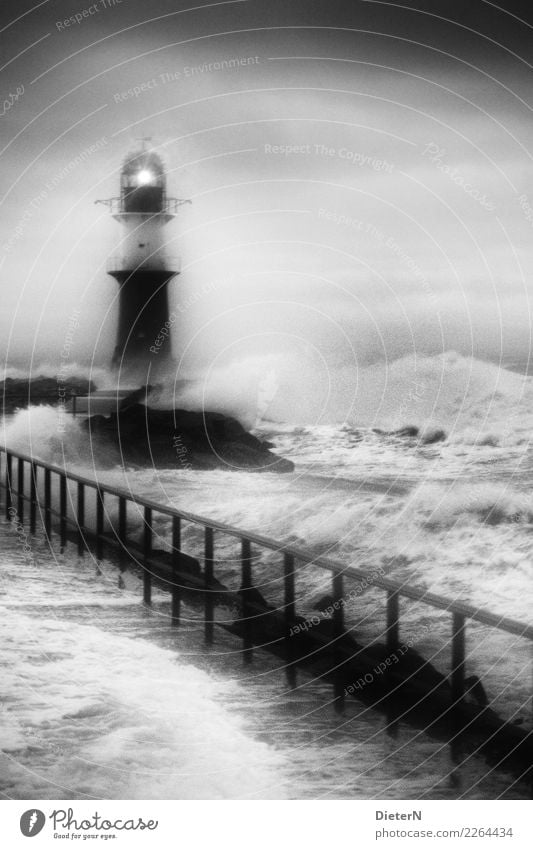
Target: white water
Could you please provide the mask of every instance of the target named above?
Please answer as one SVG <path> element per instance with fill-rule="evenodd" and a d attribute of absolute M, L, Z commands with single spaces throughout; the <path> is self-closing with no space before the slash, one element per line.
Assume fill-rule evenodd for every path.
<path fill-rule="evenodd" d="M 2 608 L 3 658 L 7 663 L 3 671 L 4 723 L 0 740 L 2 751 L 2 792 L 10 798 L 78 798 L 82 795 L 106 798 L 210 798 L 279 798 L 284 796 L 276 781 L 280 760 L 274 751 L 243 733 L 240 722 L 223 706 L 225 689 L 221 682 L 189 665 L 179 662 L 179 653 L 151 646 L 149 642 L 111 636 L 98 627 L 27 614 L 16 608 Z"/>
<path fill-rule="evenodd" d="M 461 764 L 454 760 L 447 745 L 401 723 L 394 735 L 387 734 L 384 717 L 355 701 L 347 700 L 342 715 L 334 712 L 332 687 L 301 672 L 296 689 L 290 689 L 276 659 L 258 651 L 254 663 L 244 667 L 235 641 L 220 634 L 212 651 L 203 649 L 199 613 L 184 605 L 179 633 L 169 627 L 168 600 L 156 592 L 150 614 L 140 606 L 141 582 L 131 574 L 119 589 L 117 568 L 105 563 L 98 573 L 90 556 L 78 560 L 72 553 L 54 558 L 38 540 L 31 540 L 31 555 L 24 554 L 14 527 L 0 526 L 1 572 L 0 618 L 2 695 L 2 731 L 0 737 L 0 795 L 4 798 L 165 798 L 176 799 L 231 798 L 449 798 L 524 797 L 528 791 L 508 773 L 490 770 L 483 758 L 471 755 Z"/>
<path fill-rule="evenodd" d="M 371 571 L 375 569 L 454 599 L 465 600 L 496 613 L 531 622 L 532 580 L 533 456 L 529 445 L 533 426 L 533 380 L 454 355 L 373 367 L 359 375 L 352 419 L 311 426 L 259 424 L 260 431 L 276 442 L 276 451 L 296 462 L 296 474 L 285 476 L 175 470 L 100 470 L 78 422 L 67 420 L 63 436 L 57 430 L 57 411 L 47 407 L 18 412 L 7 424 L 4 440 L 13 448 L 76 469 L 159 501 L 332 555 Z M 155 632 L 124 612 L 122 595 L 86 580 L 80 595 L 113 608 L 96 630 L 74 611 L 65 620 L 32 618 L 10 603 L 21 596 L 12 593 L 3 625 L 16 635 L 15 645 L 36 639 L 53 655 L 66 643 L 64 679 L 74 676 L 81 648 L 87 652 L 86 683 L 99 695 L 95 704 L 84 705 L 85 681 L 61 694 L 52 722 L 58 734 L 71 700 L 96 713 L 90 739 L 83 745 L 83 763 L 90 762 L 86 783 L 72 760 L 67 769 L 70 791 L 92 795 L 158 798 L 268 796 L 282 788 L 282 795 L 415 798 L 431 788 L 433 797 L 505 793 L 506 776 L 492 774 L 488 787 L 482 776 L 486 765 L 473 759 L 461 768 L 461 788 L 449 781 L 450 763 L 444 749 L 425 738 L 409 749 L 410 730 L 402 729 L 404 747 L 381 734 L 382 718 L 350 708 L 349 720 L 336 720 L 326 687 L 287 696 L 282 674 L 247 681 L 243 692 L 234 666 L 198 653 L 198 634 L 191 666 Z M 530 652 L 524 641 L 474 626 L 468 636 L 468 671 L 479 674 L 496 709 L 512 718 L 529 721 Z M 406 602 L 402 607 L 402 632 L 444 672 L 449 664 L 449 617 Z M 371 589 L 347 609 L 348 620 L 367 638 L 383 635 L 383 595 Z M 158 670 L 157 680 L 170 681 L 171 704 L 184 715 L 192 711 L 196 722 L 171 723 L 170 747 L 163 743 L 168 711 L 155 697 L 150 677 L 130 686 L 138 667 Z M 65 771 L 51 749 L 37 771 L 45 786 L 16 774 L 4 792 L 38 796 Z M 280 558 L 261 557 L 254 567 L 254 581 L 270 602 L 281 600 Z M 297 579 L 302 613 L 311 614 L 316 597 L 330 588 L 319 570 L 308 570 Z M 237 589 L 236 546 L 217 535 L 217 576 Z M 406 425 L 420 426 L 423 437 L 439 428 L 447 433 L 446 441 L 435 443 L 374 433 L 370 427 L 389 429 Z M 72 563 L 66 558 L 66 584 L 54 572 L 50 592 L 59 604 L 72 580 Z M 222 780 L 203 775 L 207 765 L 193 741 L 209 738 L 209 761 Z M 184 549 L 198 555 L 201 538 L 192 526 L 184 528 Z M 26 669 L 18 654 L 16 668 L 31 680 L 40 670 L 30 655 Z M 158 519 L 156 547 L 169 545 L 168 522 Z M 109 636 L 114 621 L 127 620 L 126 634 Z M 266 736 L 247 716 L 262 717 L 272 731 Z M 166 775 L 146 778 L 143 769 L 156 763 Z M 275 396 L 265 416 L 284 408 L 284 398 Z M 98 708 L 107 700 L 118 708 L 117 718 Z M 144 738 L 144 734 L 156 710 L 155 737 Z M 362 741 L 355 770 L 353 764 L 353 738 Z M 22 740 L 16 726 L 8 726 L 7 739 Z M 176 760 L 184 764 L 185 772 L 166 774 Z M 42 702 L 36 701 L 33 724 L 38 726 Z M 235 749 L 217 746 L 218 739 L 235 741 Z M 127 770 L 115 775 L 116 764 L 126 758 Z M 139 596 L 132 576 L 125 591 Z M 109 522 L 116 521 L 116 506 L 109 503 Z M 296 716 L 288 733 L 282 716 Z M 306 721 L 303 700 L 314 706 Z M 21 685 L 10 679 L 15 701 Z M 291 734 L 304 744 L 293 750 Z M 132 515 L 130 533 L 141 527 Z M 243 762 L 242 776 L 231 757 Z M 192 740 L 192 749 L 184 750 L 184 739 Z M 105 645 L 105 666 L 98 664 Z M 381 763 L 385 745 L 387 764 Z"/>

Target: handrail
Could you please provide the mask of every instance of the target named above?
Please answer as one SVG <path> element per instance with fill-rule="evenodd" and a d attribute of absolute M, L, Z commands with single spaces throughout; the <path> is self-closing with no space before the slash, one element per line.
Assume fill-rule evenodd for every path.
<path fill-rule="evenodd" d="M 102 204 L 108 206 L 112 215 L 150 215 L 154 216 L 161 215 L 168 215 L 175 216 L 180 206 L 193 203 L 190 199 L 186 199 L 171 197 L 164 194 L 162 200 L 160 211 L 144 212 L 127 212 L 124 208 L 124 197 L 118 196 L 106 199 L 98 199 L 93 202 L 96 204 Z"/>
<path fill-rule="evenodd" d="M 368 581 L 368 574 L 354 566 L 348 566 L 326 557 L 315 555 L 303 548 L 272 539 L 250 531 L 243 530 L 222 522 L 155 502 L 137 495 L 128 490 L 102 483 L 22 453 L 17 452 L 0 445 L 0 452 L 22 461 L 30 463 L 82 485 L 93 488 L 99 493 L 106 493 L 139 505 L 146 510 L 153 510 L 161 514 L 203 526 L 207 529 L 215 530 L 270 550 L 281 552 L 285 555 L 307 565 L 313 565 L 330 571 L 335 576 L 343 576 Z M 499 616 L 486 610 L 480 610 L 467 602 L 458 602 L 390 578 L 372 577 L 371 585 L 385 590 L 390 594 L 402 596 L 503 631 L 528 639 L 533 641 L 533 626 L 508 617 Z M 0 488 L 5 488 L 5 484 L 0 482 Z"/>

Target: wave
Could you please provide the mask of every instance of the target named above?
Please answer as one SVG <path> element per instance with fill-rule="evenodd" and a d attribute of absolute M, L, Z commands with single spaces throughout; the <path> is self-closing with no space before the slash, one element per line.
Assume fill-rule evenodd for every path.
<path fill-rule="evenodd" d="M 533 378 L 509 371 L 495 364 L 459 355 L 453 351 L 430 357 L 410 356 L 357 369 L 342 367 L 329 371 L 326 376 L 299 367 L 299 363 L 273 356 L 245 360 L 214 370 L 207 375 L 175 380 L 155 387 L 149 398 L 150 405 L 158 407 L 182 407 L 188 409 L 217 411 L 236 416 L 245 426 L 259 429 L 270 426 L 304 428 L 301 436 L 318 427 L 334 426 L 394 431 L 411 429 L 423 445 L 446 439 L 449 444 L 472 446 L 529 445 L 533 431 Z M 70 373 L 90 376 L 99 386 L 112 385 L 112 375 L 104 370 L 87 370 L 72 363 Z M 44 365 L 39 370 L 40 374 L 48 373 Z"/>
<path fill-rule="evenodd" d="M 237 684 L 221 682 L 176 658 L 176 652 L 154 646 L 143 640 L 114 635 L 93 626 L 25 616 L 6 607 L 2 612 L 2 629 L 6 647 L 3 669 L 3 698 L 9 705 L 8 722 L 0 737 L 0 744 L 9 754 L 0 786 L 12 798 L 56 798 L 167 799 L 282 798 L 280 783 L 284 760 L 265 744 L 248 737 L 241 722 L 223 704 L 240 696 Z"/>
<path fill-rule="evenodd" d="M 36 380 L 40 378 L 56 378 L 60 370 L 63 379 L 74 378 L 85 378 L 92 381 L 99 389 L 114 386 L 116 382 L 116 377 L 110 370 L 99 366 L 80 364 L 74 361 L 63 361 L 59 364 L 44 362 L 34 365 L 31 371 L 21 367 L 5 366 L 0 374 L 0 382 L 7 379 L 22 380 Z"/>
<path fill-rule="evenodd" d="M 422 485 L 410 499 L 411 508 L 418 514 L 421 527 L 436 529 L 468 524 L 473 521 L 487 525 L 495 525 L 512 523 L 520 524 L 533 522 L 533 498 L 529 495 L 506 486 L 493 483 L 477 484 L 470 483 L 450 486 Z"/>
<path fill-rule="evenodd" d="M 211 372 L 208 376 L 189 381 L 183 392 L 172 394 L 172 403 L 198 409 L 213 409 L 232 414 L 259 428 L 273 423 L 308 428 L 337 425 L 391 431 L 410 426 L 418 429 L 422 443 L 432 443 L 438 430 L 452 442 L 493 446 L 505 442 L 528 442 L 533 428 L 533 378 L 509 371 L 497 365 L 450 351 L 436 356 L 411 355 L 391 362 L 380 362 L 360 368 L 341 366 L 321 374 L 291 359 L 272 356 L 235 362 Z M 157 402 L 165 404 L 165 396 L 158 393 Z"/>
<path fill-rule="evenodd" d="M 406 357 L 388 364 L 377 365 L 365 370 L 355 398 L 355 423 L 397 429 L 411 425 L 419 428 L 424 441 L 428 441 L 427 436 L 436 429 L 445 430 L 449 441 L 493 445 L 505 439 L 525 439 L 533 426 L 533 379 L 506 370 L 494 364 L 462 356 L 453 351 L 432 357 Z"/>
<path fill-rule="evenodd" d="M 0 441 L 7 447 L 16 452 L 27 454 L 37 459 L 58 465 L 67 465 L 82 464 L 86 466 L 93 466 L 95 458 L 87 432 L 83 427 L 82 421 L 65 412 L 61 408 L 48 405 L 40 405 L 18 410 L 13 416 L 5 418 L 0 434 Z M 120 464 L 119 454 L 111 449 L 103 455 L 101 446 L 98 448 L 99 465 L 107 466 Z"/>

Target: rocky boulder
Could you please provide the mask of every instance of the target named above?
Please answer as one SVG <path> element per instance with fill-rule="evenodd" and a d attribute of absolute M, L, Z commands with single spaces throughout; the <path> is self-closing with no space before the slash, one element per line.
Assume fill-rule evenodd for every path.
<path fill-rule="evenodd" d="M 90 434 L 93 451 L 98 452 L 98 446 L 108 457 L 110 447 L 119 452 L 121 463 L 166 468 L 238 471 L 291 472 L 295 469 L 293 463 L 278 456 L 270 451 L 271 446 L 246 431 L 236 419 L 215 412 L 196 412 L 178 409 L 170 410 L 154 409 L 139 403 L 127 404 L 108 417 L 94 416 L 83 422 Z"/>

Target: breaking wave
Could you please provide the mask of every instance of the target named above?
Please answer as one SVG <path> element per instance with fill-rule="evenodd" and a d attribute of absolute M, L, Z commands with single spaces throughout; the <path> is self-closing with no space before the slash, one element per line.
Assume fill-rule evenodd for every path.
<path fill-rule="evenodd" d="M 410 429 L 422 444 L 431 444 L 446 439 L 450 444 L 470 446 L 529 445 L 533 431 L 533 378 L 509 371 L 495 364 L 447 352 L 433 357 L 410 356 L 357 369 L 342 367 L 322 375 L 301 367 L 300 363 L 274 356 L 254 358 L 215 369 L 206 374 L 178 380 L 169 375 L 168 384 L 155 386 L 150 396 L 152 406 L 220 411 L 238 417 L 245 426 L 259 428 L 270 423 L 309 427 L 340 426 L 391 431 Z M 112 376 L 103 369 L 89 370 L 71 364 L 70 375 L 89 376 L 99 387 L 111 385 Z M 9 430 L 9 438 L 13 439 L 18 426 L 25 428 L 24 417 L 19 415 L 19 424 Z M 39 369 L 39 374 L 48 374 L 44 366 Z M 75 438 L 71 428 L 69 438 Z"/>

